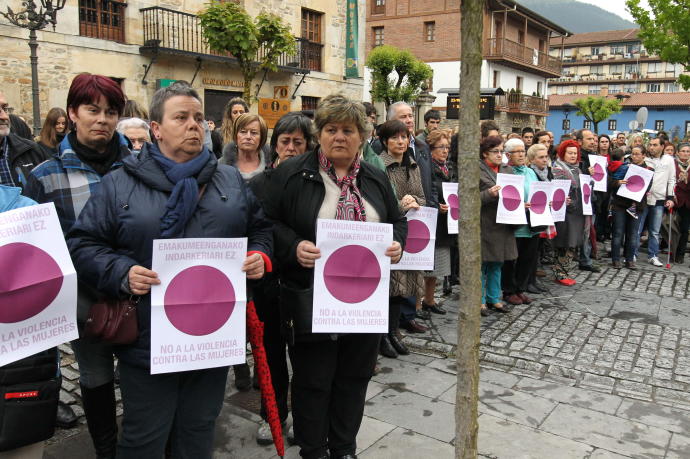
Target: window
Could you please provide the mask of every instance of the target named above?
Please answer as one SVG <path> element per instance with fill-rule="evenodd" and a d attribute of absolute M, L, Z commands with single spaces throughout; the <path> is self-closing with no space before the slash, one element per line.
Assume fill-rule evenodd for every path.
<path fill-rule="evenodd" d="M 612 94 L 620 93 L 622 89 L 622 85 L 620 84 L 610 84 L 609 87 L 609 93 Z"/>
<path fill-rule="evenodd" d="M 590 68 L 590 74 L 593 75 L 603 75 L 603 65 L 591 65 Z"/>
<path fill-rule="evenodd" d="M 674 93 L 679 91 L 679 87 L 678 87 L 677 83 L 666 83 L 665 86 L 665 92 Z"/>
<path fill-rule="evenodd" d="M 316 110 L 318 106 L 320 99 L 319 97 L 305 96 L 301 96 L 302 104 L 302 110 Z"/>
<path fill-rule="evenodd" d="M 383 45 L 384 43 L 384 27 L 374 27 L 372 28 L 373 32 L 373 39 L 374 47 Z"/>
<path fill-rule="evenodd" d="M 614 65 L 609 65 L 609 73 L 612 75 L 621 75 L 623 71 L 623 65 L 621 64 L 612 64 Z"/>
<path fill-rule="evenodd" d="M 685 137 L 686 137 L 690 136 L 690 121 L 685 121 Z"/>
<path fill-rule="evenodd" d="M 651 62 L 653 63 L 648 63 L 647 69 L 647 73 L 656 73 L 661 72 L 662 68 L 662 63 L 658 62 Z"/>
<path fill-rule="evenodd" d="M 624 85 L 624 87 L 623 92 L 632 93 L 637 93 L 638 91 L 638 85 L 634 83 L 628 83 Z"/>
<path fill-rule="evenodd" d="M 321 43 L 321 22 L 323 14 L 312 10 L 302 9 L 302 37 L 314 43 Z"/>
<path fill-rule="evenodd" d="M 424 22 L 424 40 L 427 42 L 431 42 L 435 41 L 435 22 L 431 21 L 432 22 Z"/>
<path fill-rule="evenodd" d="M 523 88 L 523 77 L 517 76 L 516 79 L 516 86 L 515 88 L 516 90 L 521 92 Z"/>
<path fill-rule="evenodd" d="M 600 54 L 600 48 L 598 47 L 591 47 L 591 55 L 594 56 Z"/>
<path fill-rule="evenodd" d="M 539 97 L 541 97 L 543 93 L 543 83 L 541 82 L 537 82 L 537 88 L 536 95 Z"/>
<path fill-rule="evenodd" d="M 655 125 L 654 123 L 655 128 L 653 128 L 657 131 L 665 130 L 664 129 L 664 120 L 655 120 Z"/>
<path fill-rule="evenodd" d="M 635 53 L 639 53 L 641 47 L 639 43 L 635 44 L 630 44 L 626 45 L 626 53 L 631 53 L 631 54 Z"/>
<path fill-rule="evenodd" d="M 372 4 L 372 14 L 385 14 L 385 0 L 375 0 Z"/>
<path fill-rule="evenodd" d="M 312 10 L 302 9 L 301 37 L 303 40 L 301 43 L 302 48 L 301 53 L 305 62 L 303 65 L 310 70 L 317 71 L 322 71 L 322 35 L 321 26 L 323 14 Z"/>
<path fill-rule="evenodd" d="M 591 130 L 592 129 L 592 125 L 590 120 L 584 120 L 583 125 L 583 129 Z"/>
<path fill-rule="evenodd" d="M 625 73 L 626 77 L 630 78 L 633 75 L 638 75 L 639 73 L 639 65 L 637 64 L 625 64 Z"/>
<path fill-rule="evenodd" d="M 569 119 L 565 119 L 563 120 L 562 121 L 562 130 L 566 131 L 570 129 L 570 121 Z"/>
<path fill-rule="evenodd" d="M 661 84 L 659 83 L 648 83 L 647 86 L 647 92 L 661 92 Z"/>
<path fill-rule="evenodd" d="M 611 131 L 615 131 L 617 128 L 617 120 L 609 120 L 608 123 L 608 130 Z"/>
<path fill-rule="evenodd" d="M 601 85 L 589 85 L 588 88 L 588 94 L 593 94 L 595 95 L 600 93 L 601 89 Z"/>
<path fill-rule="evenodd" d="M 114 41 L 124 43 L 125 39 L 124 30 L 124 9 L 127 3 L 105 0 L 79 0 L 79 19 L 80 35 L 90 37 Z"/>
<path fill-rule="evenodd" d="M 497 88 L 500 87 L 500 71 L 493 71 L 493 88 Z"/>
<path fill-rule="evenodd" d="M 611 54 L 622 54 L 624 53 L 624 49 L 623 45 L 611 45 Z"/>

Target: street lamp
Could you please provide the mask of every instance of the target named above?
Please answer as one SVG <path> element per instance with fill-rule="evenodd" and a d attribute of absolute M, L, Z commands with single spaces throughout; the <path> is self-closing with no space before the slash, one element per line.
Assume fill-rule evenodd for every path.
<path fill-rule="evenodd" d="M 22 28 L 29 29 L 29 40 L 32 82 L 33 126 L 33 132 L 35 136 L 39 135 L 41 129 L 39 91 L 37 62 L 38 64 L 37 49 L 38 45 L 36 31 L 45 28 L 48 24 L 52 24 L 54 31 L 55 29 L 57 12 L 65 6 L 66 0 L 40 0 L 40 9 L 37 11 L 38 6 L 34 0 L 22 0 L 22 6 L 24 9 L 15 13 L 8 5 L 6 13 L 0 12 L 11 24 Z"/>
<path fill-rule="evenodd" d="M 565 132 L 570 129 L 570 126 L 568 121 L 568 117 L 571 110 L 572 109 L 576 108 L 575 106 L 569 103 L 565 103 L 564 105 L 563 103 L 564 122 L 562 127 L 564 132 Z"/>

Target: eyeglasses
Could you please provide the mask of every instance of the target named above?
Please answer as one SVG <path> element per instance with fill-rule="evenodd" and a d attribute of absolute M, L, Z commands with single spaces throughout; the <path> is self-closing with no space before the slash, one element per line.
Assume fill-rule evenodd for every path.
<path fill-rule="evenodd" d="M 488 151 L 488 153 L 499 154 L 501 153 L 501 150 L 499 149 L 492 149 Z"/>
<path fill-rule="evenodd" d="M 450 150 L 450 147 L 448 146 L 436 146 L 438 147 L 433 147 L 432 150 Z"/>
<path fill-rule="evenodd" d="M 14 109 L 15 108 L 8 106 L 10 105 L 4 104 L 6 105 L 0 105 L 0 113 L 4 112 L 4 113 L 8 114 L 8 115 L 13 113 Z"/>

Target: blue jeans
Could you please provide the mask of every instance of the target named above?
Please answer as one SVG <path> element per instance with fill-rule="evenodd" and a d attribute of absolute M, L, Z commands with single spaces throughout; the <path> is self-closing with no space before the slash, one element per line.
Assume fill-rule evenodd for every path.
<path fill-rule="evenodd" d="M 648 258 L 650 259 L 659 255 L 659 236 L 664 210 L 664 205 L 655 205 L 653 206 L 647 206 L 643 211 L 639 217 L 638 242 L 637 247 L 639 247 L 639 237 L 644 229 L 645 221 L 647 222 L 648 232 Z M 638 252 L 636 247 L 635 254 L 636 256 Z"/>
<path fill-rule="evenodd" d="M 637 249 L 637 245 L 639 241 L 638 231 L 639 223 L 639 219 L 635 219 L 624 210 L 615 208 L 613 210 L 613 227 L 612 250 L 612 262 L 620 261 L 620 254 L 623 237 L 625 237 L 625 244 L 624 253 L 625 261 L 629 262 L 633 262 L 633 256 Z"/>
<path fill-rule="evenodd" d="M 591 238 L 590 235 L 591 229 L 583 234 L 583 243 L 580 249 L 579 254 L 579 266 L 592 266 L 591 252 L 592 252 Z M 591 215 L 591 225 L 594 225 L 595 221 L 595 215 Z"/>
<path fill-rule="evenodd" d="M 482 262 L 482 304 L 492 304 L 499 303 L 502 295 L 501 280 L 501 274 L 503 262 Z"/>

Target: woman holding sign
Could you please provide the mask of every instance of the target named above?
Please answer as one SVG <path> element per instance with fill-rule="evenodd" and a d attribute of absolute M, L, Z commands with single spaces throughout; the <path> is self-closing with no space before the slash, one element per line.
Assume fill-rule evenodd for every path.
<path fill-rule="evenodd" d="M 138 155 L 125 158 L 123 167 L 103 178 L 99 192 L 91 197 L 68 235 L 68 243 L 79 277 L 111 299 L 137 295 L 141 298 L 137 307 L 138 337 L 134 344 L 117 347 L 116 353 L 120 360 L 120 381 L 124 410 L 121 435 L 117 448 L 117 458 L 145 458 L 162 457 L 169 442 L 172 457 L 211 458 L 214 427 L 224 399 L 228 366 L 151 375 L 151 286 L 161 284 L 156 272 L 151 270 L 154 239 L 197 238 L 247 238 L 249 254 L 244 261 L 242 269 L 250 280 L 263 278 L 265 261 L 271 253 L 272 233 L 270 223 L 265 219 L 259 203 L 245 184 L 237 169 L 219 164 L 215 157 L 204 145 L 203 111 L 199 94 L 186 83 L 178 82 L 155 92 L 150 109 L 151 125 L 156 143 L 146 143 Z"/>
<path fill-rule="evenodd" d="M 400 260 L 407 233 L 407 224 L 386 175 L 381 171 L 360 160 L 359 152 L 366 137 L 366 114 L 362 105 L 337 93 L 322 99 L 315 116 L 319 145 L 312 151 L 290 160 L 275 169 L 270 182 L 266 210 L 275 223 L 275 247 L 281 275 L 281 319 L 288 337 L 293 374 L 292 385 L 292 405 L 295 437 L 303 458 L 337 458 L 354 457 L 356 450 L 356 437 L 362 419 L 367 385 L 373 373 L 378 353 L 380 335 L 358 333 L 339 335 L 312 332 L 314 269 L 321 252 L 315 244 L 317 218 L 393 224 L 393 243 L 386 252 L 394 264 Z"/>
<path fill-rule="evenodd" d="M 676 156 L 676 208 L 679 218 L 679 227 L 680 235 L 675 255 L 675 261 L 678 265 L 683 263 L 687 244 L 688 234 L 688 230 L 690 227 L 690 185 L 689 181 L 690 159 L 690 143 L 685 142 L 679 144 Z"/>
<path fill-rule="evenodd" d="M 491 136 L 483 140 L 480 146 L 480 176 L 481 222 L 482 280 L 482 296 L 481 313 L 483 317 L 490 314 L 489 308 L 498 312 L 505 313 L 510 312 L 511 308 L 501 302 L 501 275 L 502 267 L 505 261 L 515 260 L 518 256 L 513 226 L 496 223 L 500 187 L 496 183 L 498 173 L 513 174 L 512 167 L 502 163 L 503 141 L 501 137 Z"/>

